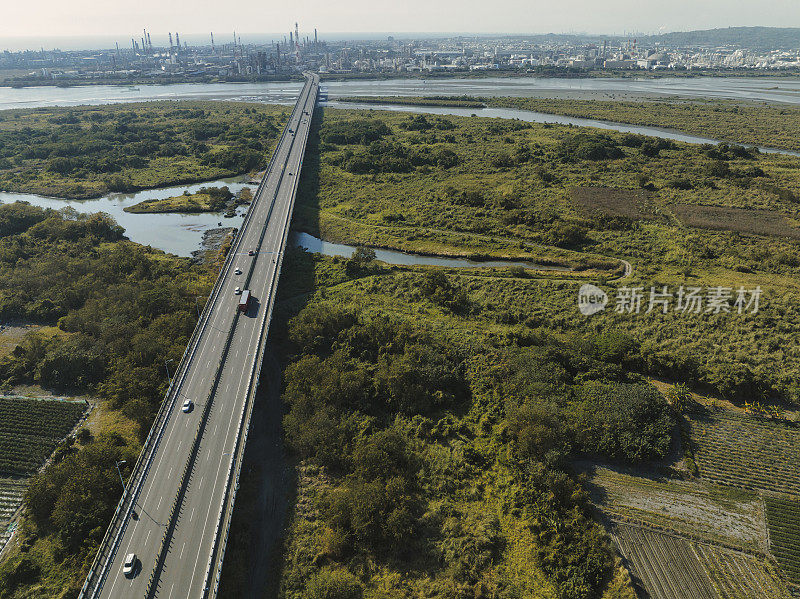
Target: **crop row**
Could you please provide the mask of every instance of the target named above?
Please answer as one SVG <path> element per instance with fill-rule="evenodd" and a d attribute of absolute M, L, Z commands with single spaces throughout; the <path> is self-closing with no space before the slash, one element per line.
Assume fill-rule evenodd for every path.
<path fill-rule="evenodd" d="M 85 409 L 85 405 L 80 403 L 56 401 L 0 398 L 0 437 L 10 433 L 33 435 L 60 439 L 69 432 Z"/>
<path fill-rule="evenodd" d="M 53 451 L 60 440 L 70 432 L 85 409 L 84 404 L 78 403 L 47 400 L 36 400 L 0 398 L 0 473 L 25 475 L 35 472 Z"/>
<path fill-rule="evenodd" d="M 4 521 L 7 521 L 16 511 L 21 504 L 26 485 L 26 481 L 22 479 L 6 479 L 0 478 L 0 532 L 5 527 Z"/>
<path fill-rule="evenodd" d="M 772 598 L 776 599 L 788 597 L 788 591 L 784 583 L 765 559 L 742 553 L 729 551 L 703 544 L 695 544 L 694 549 L 701 563 L 712 579 L 722 599 L 757 598 Z"/>
<path fill-rule="evenodd" d="M 765 501 L 767 522 L 769 530 L 771 551 L 790 580 L 796 584 L 800 584 L 800 502 L 794 500 L 766 497 Z"/>
<path fill-rule="evenodd" d="M 785 599 L 789 597 L 789 592 L 784 582 L 765 558 L 658 532 L 652 529 L 620 523 L 616 523 L 612 530 L 612 536 L 632 575 L 634 581 L 650 599 L 717 599 L 765 598 L 774 599 Z"/>
<path fill-rule="evenodd" d="M 712 413 L 707 417 L 691 420 L 692 437 L 696 447 L 696 454 L 701 476 L 719 483 L 753 489 L 773 491 L 800 495 L 800 471 L 795 467 L 800 460 L 800 430 L 784 423 L 760 420 L 730 411 Z"/>
<path fill-rule="evenodd" d="M 636 584 L 652 599 L 719 599 L 714 586 L 688 541 L 679 538 L 638 527 L 625 524 L 617 524 L 612 532 L 616 544 L 626 563 Z"/>

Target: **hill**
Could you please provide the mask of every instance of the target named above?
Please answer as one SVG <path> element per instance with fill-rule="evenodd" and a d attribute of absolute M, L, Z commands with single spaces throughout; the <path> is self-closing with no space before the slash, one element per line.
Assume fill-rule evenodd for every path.
<path fill-rule="evenodd" d="M 750 27 L 731 27 L 715 29 L 668 33 L 656 36 L 649 36 L 639 41 L 646 43 L 656 43 L 673 46 L 736 46 L 756 50 L 795 49 L 800 47 L 800 28 Z"/>

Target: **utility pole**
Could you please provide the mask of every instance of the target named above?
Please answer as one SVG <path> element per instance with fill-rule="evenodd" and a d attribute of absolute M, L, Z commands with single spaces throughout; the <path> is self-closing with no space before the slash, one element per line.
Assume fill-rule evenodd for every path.
<path fill-rule="evenodd" d="M 126 486 L 119 467 L 121 465 L 127 464 L 126 463 L 125 459 L 121 461 L 116 461 L 115 463 L 121 483 L 123 488 L 123 493 L 125 490 Z"/>

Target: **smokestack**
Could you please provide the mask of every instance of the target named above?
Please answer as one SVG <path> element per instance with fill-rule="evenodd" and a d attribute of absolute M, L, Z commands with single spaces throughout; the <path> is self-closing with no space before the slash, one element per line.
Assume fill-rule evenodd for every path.
<path fill-rule="evenodd" d="M 180 48 L 180 44 L 179 35 L 177 31 L 176 34 L 176 45 L 179 50 Z"/>
<path fill-rule="evenodd" d="M 315 27 L 314 32 L 314 44 L 317 45 L 318 41 L 317 34 L 317 30 Z"/>
<path fill-rule="evenodd" d="M 170 49 L 174 48 L 173 47 L 173 41 L 172 34 L 173 33 L 169 32 L 169 39 Z"/>
<path fill-rule="evenodd" d="M 150 48 L 152 51 L 152 42 L 151 37 L 149 31 L 147 34 L 147 41 Z"/>
<path fill-rule="evenodd" d="M 211 42 L 212 52 L 215 53 L 216 53 L 215 47 L 214 40 L 213 32 L 211 32 Z"/>
<path fill-rule="evenodd" d="M 136 43 L 134 39 L 132 38 L 131 37 L 132 45 L 132 50 L 135 54 L 136 50 Z"/>

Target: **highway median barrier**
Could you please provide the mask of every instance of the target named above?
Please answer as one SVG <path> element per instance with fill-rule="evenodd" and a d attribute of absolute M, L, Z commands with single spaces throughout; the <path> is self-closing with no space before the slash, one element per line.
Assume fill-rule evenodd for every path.
<path fill-rule="evenodd" d="M 239 421 L 235 446 L 226 479 L 226 491 L 221 502 L 220 515 L 216 525 L 212 551 L 207 565 L 203 597 L 217 597 L 231 523 L 231 518 L 239 483 L 243 458 L 251 423 L 252 409 L 263 362 L 263 356 L 267 340 L 265 333 L 271 321 L 276 289 L 279 281 L 283 255 L 287 241 L 290 221 L 294 206 L 307 140 L 307 135 L 302 140 L 302 145 L 299 164 L 292 182 L 291 200 L 283 225 L 283 233 L 274 273 L 268 295 L 265 299 L 266 310 L 260 329 L 258 348 L 254 356 L 254 363 L 249 376 L 245 406 Z M 271 217 L 278 188 L 273 198 L 267 223 Z M 284 172 L 291 154 L 290 148 L 284 167 Z M 223 523 L 225 523 L 224 533 L 220 534 Z M 316 93 L 313 100 L 316 102 Z M 213 568 L 216 561 L 217 567 Z"/>

